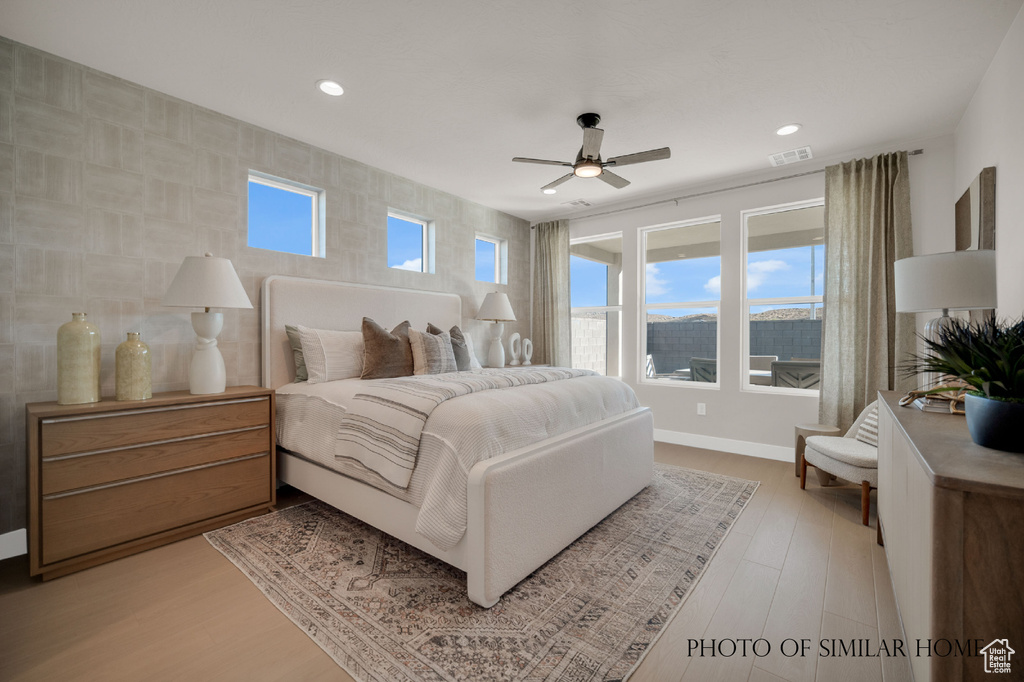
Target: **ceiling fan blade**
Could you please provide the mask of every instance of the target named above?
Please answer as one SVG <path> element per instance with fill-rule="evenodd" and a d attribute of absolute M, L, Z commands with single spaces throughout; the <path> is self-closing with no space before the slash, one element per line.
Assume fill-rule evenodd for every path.
<path fill-rule="evenodd" d="M 569 173 L 542 187 L 541 190 L 552 189 L 560 185 L 575 176 L 573 173 Z"/>
<path fill-rule="evenodd" d="M 582 148 L 580 153 L 582 158 L 597 159 L 600 153 L 600 149 L 603 138 L 604 130 L 591 127 L 583 129 L 584 136 Z"/>
<path fill-rule="evenodd" d="M 627 165 L 670 158 L 670 148 L 666 147 L 657 149 L 610 158 L 605 163 L 605 165 L 612 165 L 617 167 Z"/>
<path fill-rule="evenodd" d="M 631 182 L 605 169 L 598 177 L 600 179 L 618 189 L 624 188 Z"/>
<path fill-rule="evenodd" d="M 554 165 L 572 167 L 572 163 L 558 161 L 537 159 L 521 157 L 514 157 L 511 161 L 516 162 L 539 164 L 548 165 Z"/>

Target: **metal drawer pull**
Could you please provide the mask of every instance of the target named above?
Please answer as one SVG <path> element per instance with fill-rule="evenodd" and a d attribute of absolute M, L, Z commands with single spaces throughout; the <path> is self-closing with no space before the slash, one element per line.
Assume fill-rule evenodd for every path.
<path fill-rule="evenodd" d="M 220 461 L 208 463 L 171 471 L 158 473 L 115 482 L 88 487 L 66 492 L 43 495 L 43 500 L 52 500 L 126 485 L 180 474 L 209 468 L 268 456 L 270 451 Z"/>
<path fill-rule="evenodd" d="M 189 436 L 154 441 L 75 453 L 41 458 L 43 462 L 52 462 L 133 449 L 206 438 L 223 435 L 264 429 L 269 427 L 269 424 L 222 431 L 211 432 Z"/>
<path fill-rule="evenodd" d="M 164 412 L 200 408 L 223 405 L 237 404 L 267 401 L 268 397 L 260 397 L 190 404 L 184 405 L 126 410 L 101 414 L 85 415 L 42 419 L 42 424 L 89 420 L 148 413 Z"/>

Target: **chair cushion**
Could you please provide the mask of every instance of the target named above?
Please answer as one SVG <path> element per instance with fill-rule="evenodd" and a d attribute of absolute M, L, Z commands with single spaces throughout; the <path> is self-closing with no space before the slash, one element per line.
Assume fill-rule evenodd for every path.
<path fill-rule="evenodd" d="M 857 467 L 871 469 L 877 469 L 878 463 L 878 453 L 877 448 L 854 438 L 827 436 L 813 436 L 806 439 L 805 456 L 811 463 L 815 463 L 813 456 L 807 457 L 807 450 L 813 450 L 828 458 Z"/>

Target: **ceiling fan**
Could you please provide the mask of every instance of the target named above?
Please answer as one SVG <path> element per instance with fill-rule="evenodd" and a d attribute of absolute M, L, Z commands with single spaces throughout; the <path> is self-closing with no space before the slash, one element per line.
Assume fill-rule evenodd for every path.
<path fill-rule="evenodd" d="M 584 113 L 577 117 L 577 122 L 584 132 L 583 143 L 574 163 L 519 157 L 512 158 L 514 162 L 564 166 L 572 168 L 571 172 L 540 188 L 546 193 L 554 193 L 554 188 L 574 177 L 596 177 L 616 188 L 623 188 L 631 183 L 607 168 L 670 158 L 670 151 L 668 147 L 614 157 L 605 161 L 601 161 L 600 152 L 604 131 L 596 127 L 600 121 L 600 116 L 595 113 Z"/>

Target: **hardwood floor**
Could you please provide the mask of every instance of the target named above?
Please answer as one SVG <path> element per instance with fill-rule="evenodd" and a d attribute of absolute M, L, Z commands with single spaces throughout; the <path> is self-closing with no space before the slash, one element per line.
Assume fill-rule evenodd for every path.
<path fill-rule="evenodd" d="M 658 443 L 656 460 L 762 482 L 684 605 L 630 680 L 634 682 L 833 680 L 902 682 L 911 679 L 907 658 L 818 657 L 818 641 L 824 639 L 892 639 L 901 637 L 883 549 L 875 544 L 875 517 L 870 528 L 860 525 L 860 487 L 820 488 L 814 480 L 801 492 L 791 464 Z M 30 580 L 26 556 L 0 562 L 0 680 L 351 680 L 346 674 L 202 537 L 195 537 L 45 583 Z M 688 639 L 711 641 L 766 638 L 773 648 L 768 656 L 688 656 Z M 810 640 L 808 656 L 784 656 L 778 650 L 783 640 Z M 302 502 L 304 496 L 281 494 L 279 507 Z"/>

